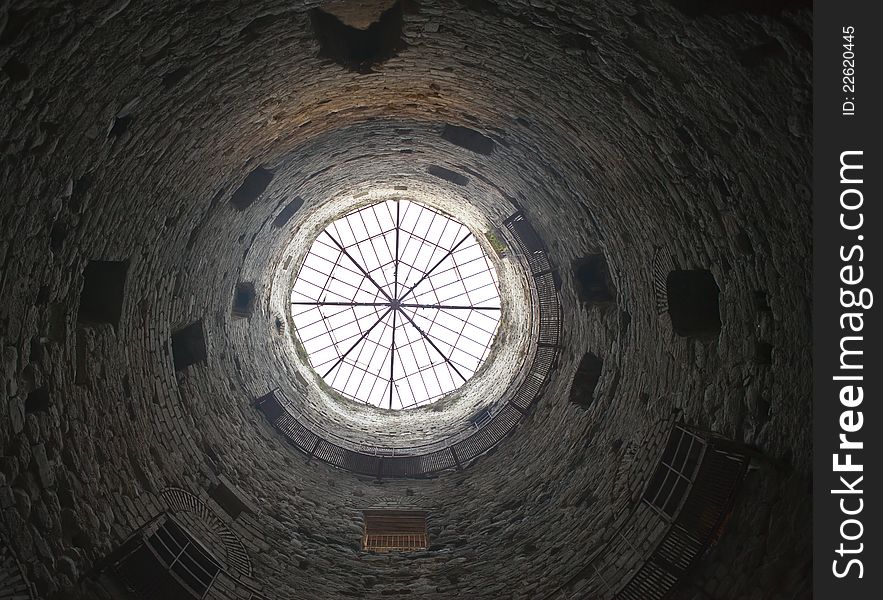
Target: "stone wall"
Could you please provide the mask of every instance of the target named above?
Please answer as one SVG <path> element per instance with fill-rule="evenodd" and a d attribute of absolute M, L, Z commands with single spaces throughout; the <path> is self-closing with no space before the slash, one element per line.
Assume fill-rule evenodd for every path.
<path fill-rule="evenodd" d="M 178 487 L 203 500 L 247 549 L 255 580 L 269 597 L 319 599 L 372 597 L 534 599 L 552 594 L 580 568 L 640 486 L 648 432 L 678 411 L 686 421 L 758 447 L 766 458 L 747 480 L 726 533 L 679 597 L 724 599 L 809 597 L 810 429 L 810 147 L 811 15 L 804 3 L 726 2 L 711 14 L 685 2 L 425 1 L 400 4 L 401 35 L 357 65 L 322 57 L 309 12 L 317 2 L 167 2 L 8 0 L 0 3 L 0 222 L 0 342 L 3 364 L 0 398 L 0 531 L 42 598 L 88 598 L 97 595 L 85 574 L 106 554 L 168 504 L 162 491 Z M 267 294 L 288 240 L 273 219 L 297 196 L 304 212 L 345 192 L 391 186 L 457 191 L 494 223 L 521 207 L 561 268 L 565 328 L 561 361 L 544 398 L 511 437 L 468 469 L 422 480 L 373 481 L 306 460 L 276 434 L 249 402 L 285 377 L 281 339 Z M 678 336 L 659 304 L 658 269 L 708 269 L 720 290 L 721 332 L 710 340 Z M 362 509 L 387 505 L 429 510 L 430 551 L 400 556 L 361 553 Z M 119 323 L 77 322 L 85 268 L 91 260 L 128 261 Z M 572 262 L 597 252 L 605 255 L 616 295 L 612 303 L 584 304 L 578 297 Z M 206 358 L 176 373 L 171 352 L 171 333 L 200 319 L 205 338 Z M 604 359 L 593 403 L 587 409 L 569 402 L 570 381 L 586 351 Z M 222 474 L 257 508 L 232 520 L 206 493 Z M 493 154 L 474 152 L 441 137 L 445 124 L 467 126 L 494 140 Z M 265 192 L 247 205 L 230 203 L 235 191 L 258 166 L 275 173 Z M 248 320 L 231 315 L 234 288 L 241 280 L 255 283 L 257 308 Z M 438 166 L 467 178 L 465 187 L 432 174 Z M 222 542 L 204 533 L 220 560 L 227 561 Z"/>

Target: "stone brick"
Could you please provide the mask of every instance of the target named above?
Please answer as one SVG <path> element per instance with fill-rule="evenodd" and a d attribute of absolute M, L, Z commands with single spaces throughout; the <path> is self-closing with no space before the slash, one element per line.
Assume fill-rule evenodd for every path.
<path fill-rule="evenodd" d="M 727 530 L 679 596 L 690 599 L 702 588 L 718 600 L 808 597 L 811 442 L 810 278 L 811 12 L 802 2 L 749 11 L 759 3 L 473 1 L 241 2 L 221 0 L 209 3 L 0 3 L 0 164 L 2 405 L 0 416 L 2 534 L 42 597 L 94 598 L 91 567 L 166 506 L 160 491 L 178 487 L 214 506 L 208 491 L 222 475 L 252 503 L 254 511 L 214 514 L 249 555 L 254 585 L 268 598 L 401 597 L 486 600 L 550 598 L 585 565 L 589 552 L 621 527 L 620 515 L 639 499 L 661 444 L 660 425 L 676 413 L 689 422 L 749 441 L 780 466 L 752 472 L 736 502 Z M 342 209 L 390 195 L 428 199 L 485 233 L 520 209 L 538 231 L 560 273 L 563 326 L 557 367 L 537 403 L 510 437 L 469 466 L 424 479 L 375 481 L 308 459 L 274 432 L 250 401 L 279 386 L 326 434 L 350 443 L 424 444 L 466 429 L 489 391 L 507 385 L 524 357 L 513 351 L 505 374 L 471 397 L 406 415 L 371 414 L 352 404 L 330 402 L 298 365 L 286 303 L 300 248 Z M 361 510 L 387 506 L 427 511 L 431 550 L 384 556 L 360 553 Z M 674 270 L 704 270 L 716 282 L 719 326 L 681 329 L 683 313 L 666 297 L 665 277 Z M 95 260 L 128 262 L 122 295 L 78 325 L 84 266 Z M 613 286 L 604 306 L 581 302 L 574 262 L 602 254 Z M 595 400 L 586 411 L 571 407 L 567 393 L 587 351 L 605 358 Z M 174 331 L 199 320 L 202 326 L 200 359 L 177 371 L 170 343 Z M 523 347 L 535 310 L 525 296 L 510 298 L 515 311 L 498 350 Z M 233 290 L 239 282 L 253 282 L 257 301 L 248 320 L 232 315 Z M 208 526 L 201 532 L 223 563 L 233 563 L 221 538 Z M 442 135 L 445 126 L 478 132 L 483 137 Z M 360 47 L 349 29 L 366 32 L 387 14 Z M 510 246 L 501 269 L 520 260 Z M 29 516 L 22 519 L 23 493 L 31 500 Z"/>

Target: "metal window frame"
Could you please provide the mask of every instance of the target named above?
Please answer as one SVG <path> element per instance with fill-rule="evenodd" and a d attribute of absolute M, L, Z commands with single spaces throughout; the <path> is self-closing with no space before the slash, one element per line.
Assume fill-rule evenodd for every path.
<path fill-rule="evenodd" d="M 293 285 L 293 294 L 303 300 L 290 300 L 295 334 L 309 357 L 310 365 L 333 390 L 353 400 L 392 410 L 414 408 L 430 404 L 464 385 L 484 363 L 498 334 L 501 311 L 497 272 L 475 233 L 451 216 L 415 201 L 397 198 L 365 206 L 335 220 L 324 229 L 309 250 Z M 404 255 L 413 242 L 419 250 L 431 249 L 430 262 L 425 265 L 410 264 Z M 443 232 L 451 225 L 455 233 L 447 245 L 427 237 L 439 217 Z M 404 223 L 407 211 L 416 209 L 419 220 L 428 215 L 420 231 Z M 326 273 L 316 267 L 331 260 L 316 252 L 317 244 L 338 254 Z M 384 369 L 389 364 L 388 377 L 360 365 L 366 355 L 368 365 L 380 358 Z M 361 279 L 357 287 L 333 276 L 338 267 Z M 487 332 L 473 321 L 474 316 L 497 314 Z M 455 256 L 476 247 L 480 255 L 460 263 Z M 432 334 L 435 326 L 445 329 L 456 338 L 451 342 Z M 391 260 L 383 263 L 374 241 L 381 239 Z M 326 278 L 321 286 L 302 275 L 306 269 Z M 394 266 L 392 282 L 386 276 L 377 281 L 377 269 Z M 460 269 L 479 260 L 483 263 L 476 272 L 464 275 Z M 465 282 L 478 276 L 489 277 L 491 281 L 476 287 Z M 492 285 L 489 297 L 477 302 L 472 295 Z M 311 351 L 305 346 L 311 341 L 327 338 L 328 343 Z M 305 339 L 301 333 L 321 323 L 325 328 Z M 382 335 L 391 330 L 390 345 L 377 341 L 375 329 Z M 331 350 L 337 357 L 314 361 L 315 354 Z M 365 232 L 357 234 L 349 222 L 357 216 Z M 374 308 L 374 315 L 359 315 L 355 308 Z M 453 271 L 455 280 L 438 282 L 437 278 Z M 460 342 L 466 340 L 481 350 L 467 351 Z M 341 338 L 339 332 L 357 329 L 360 334 Z M 319 316 L 304 323 L 302 316 L 312 314 L 315 308 Z M 341 236 L 338 227 L 342 223 L 350 230 L 346 237 Z M 443 325 L 439 317 L 444 313 L 446 322 L 456 320 L 458 324 Z M 474 339 L 466 331 L 481 332 L 481 339 Z M 393 229 L 382 227 L 386 218 L 391 220 Z M 453 297 L 443 288 L 458 287 Z M 418 355 L 429 359 L 429 365 L 422 365 Z M 416 276 L 416 283 L 405 283 L 408 276 Z M 385 236 L 395 232 L 392 246 Z M 400 267 L 408 271 L 400 282 Z M 309 292 L 297 289 L 301 281 Z M 372 302 L 365 297 L 366 292 L 375 296 Z M 395 202 L 394 219 L 389 204 Z M 381 231 L 372 233 L 375 224 Z M 346 372 L 341 383 L 337 377 Z"/>

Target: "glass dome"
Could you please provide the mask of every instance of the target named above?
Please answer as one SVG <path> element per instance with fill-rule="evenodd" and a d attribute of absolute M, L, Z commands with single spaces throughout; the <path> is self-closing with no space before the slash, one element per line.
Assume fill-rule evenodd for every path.
<path fill-rule="evenodd" d="M 428 405 L 461 387 L 484 364 L 497 331 L 501 315 L 498 278 L 493 264 L 475 235 L 463 224 L 437 210 L 406 199 L 391 199 L 362 208 L 332 222 L 316 237 L 296 277 L 291 294 L 291 310 L 295 336 L 312 368 L 330 388 L 353 400 L 386 409 L 399 410 Z"/>

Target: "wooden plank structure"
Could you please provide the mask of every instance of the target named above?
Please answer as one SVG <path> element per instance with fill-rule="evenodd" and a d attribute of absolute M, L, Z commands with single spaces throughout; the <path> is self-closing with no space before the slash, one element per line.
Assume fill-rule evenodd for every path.
<path fill-rule="evenodd" d="M 426 550 L 428 546 L 428 538 L 426 522 L 427 516 L 426 511 L 402 510 L 364 510 L 365 528 L 363 538 L 363 550 L 375 552 L 410 551 Z"/>

